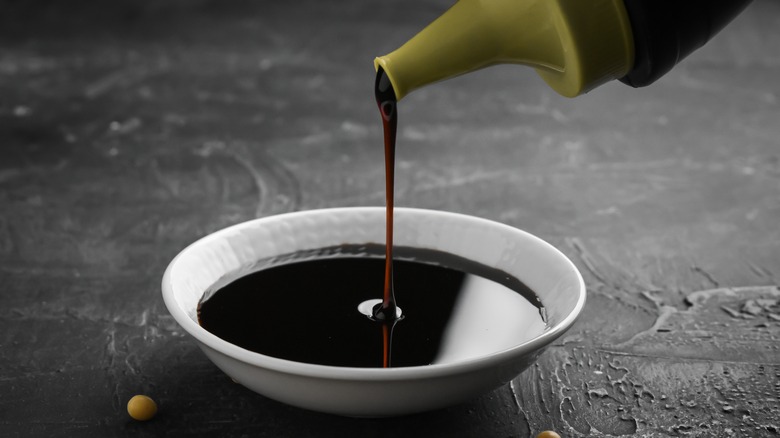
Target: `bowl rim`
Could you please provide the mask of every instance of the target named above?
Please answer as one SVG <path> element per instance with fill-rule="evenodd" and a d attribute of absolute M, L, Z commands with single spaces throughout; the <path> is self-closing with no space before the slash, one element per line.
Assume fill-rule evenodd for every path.
<path fill-rule="evenodd" d="M 169 312 L 177 323 L 200 343 L 216 351 L 246 364 L 280 373 L 322 379 L 357 381 L 384 382 L 425 379 L 466 373 L 499 365 L 547 346 L 564 333 L 573 325 L 584 307 L 587 293 L 583 278 L 579 270 L 565 254 L 544 240 L 524 230 L 492 220 L 460 213 L 437 210 L 403 207 L 395 207 L 395 213 L 445 217 L 507 229 L 514 233 L 519 233 L 558 255 L 577 277 L 577 301 L 571 311 L 557 324 L 550 327 L 538 336 L 509 348 L 486 355 L 458 362 L 394 368 L 374 368 L 344 367 L 298 362 L 274 357 L 251 351 L 230 343 L 211 333 L 192 320 L 176 300 L 171 279 L 173 267 L 192 248 L 206 241 L 217 239 L 238 229 L 256 227 L 270 221 L 281 221 L 291 217 L 316 214 L 338 214 L 381 211 L 385 215 L 385 207 L 364 206 L 302 210 L 257 218 L 234 224 L 201 237 L 185 247 L 169 263 L 163 275 L 161 288 L 164 302 Z"/>

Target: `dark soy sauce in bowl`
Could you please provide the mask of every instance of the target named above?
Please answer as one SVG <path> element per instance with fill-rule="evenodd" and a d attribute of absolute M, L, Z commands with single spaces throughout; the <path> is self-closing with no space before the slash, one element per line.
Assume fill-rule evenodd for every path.
<path fill-rule="evenodd" d="M 384 364 L 383 329 L 387 324 L 371 316 L 372 302 L 378 302 L 376 290 L 381 290 L 385 261 L 381 256 L 384 245 L 367 246 L 341 247 L 320 251 L 314 256 L 305 255 L 239 278 L 220 289 L 199 305 L 198 318 L 204 328 L 223 339 L 248 350 L 291 361 L 343 367 L 405 367 L 457 362 L 507 349 L 538 336 L 545 330 L 544 311 L 533 292 L 521 282 L 499 271 L 453 255 L 435 251 L 401 247 L 396 249 L 394 268 L 395 293 L 404 315 L 391 326 L 390 363 Z"/>

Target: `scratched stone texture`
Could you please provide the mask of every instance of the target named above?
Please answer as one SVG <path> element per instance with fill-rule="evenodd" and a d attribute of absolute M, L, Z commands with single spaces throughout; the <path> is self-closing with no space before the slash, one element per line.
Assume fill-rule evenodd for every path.
<path fill-rule="evenodd" d="M 728 28 L 652 87 L 636 90 L 614 82 L 574 100 L 555 96 L 529 68 L 498 66 L 417 91 L 401 101 L 396 204 L 475 214 L 525 229 L 555 244 L 582 270 L 590 293 L 582 318 L 529 369 L 509 384 L 471 402 L 439 411 L 389 420 L 349 419 L 302 411 L 263 398 L 231 382 L 213 366 L 167 314 L 158 289 L 167 262 L 191 241 L 229 224 L 286 211 L 325 207 L 384 204 L 380 121 L 372 99 L 373 57 L 394 49 L 452 4 L 443 0 L 381 2 L 373 0 L 263 2 L 195 0 L 47 1 L 0 1 L 0 395 L 0 436 L 295 436 L 304 437 L 369 436 L 526 437 L 551 428 L 566 437 L 609 436 L 779 436 L 780 427 L 780 2 L 758 0 Z M 151 423 L 137 423 L 126 417 L 125 402 L 136 393 L 147 393 L 159 401 L 160 413 Z"/>

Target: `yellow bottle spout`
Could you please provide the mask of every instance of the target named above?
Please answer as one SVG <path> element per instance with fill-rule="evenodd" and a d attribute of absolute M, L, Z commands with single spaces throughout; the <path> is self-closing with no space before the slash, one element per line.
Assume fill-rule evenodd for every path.
<path fill-rule="evenodd" d="M 621 0 L 459 0 L 449 10 L 401 47 L 389 54 L 375 59 L 375 67 L 385 71 L 393 85 L 398 101 L 414 90 L 432 83 L 496 64 L 521 64 L 533 67 L 552 89 L 565 96 L 574 97 L 610 80 L 622 77 L 629 71 L 633 63 L 633 43 L 629 21 Z"/>

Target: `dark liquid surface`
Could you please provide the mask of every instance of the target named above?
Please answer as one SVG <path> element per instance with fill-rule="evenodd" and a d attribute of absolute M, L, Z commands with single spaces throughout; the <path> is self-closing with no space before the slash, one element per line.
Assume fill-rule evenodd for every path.
<path fill-rule="evenodd" d="M 373 320 L 358 311 L 358 306 L 368 300 L 375 300 L 382 285 L 385 261 L 382 257 L 350 256 L 351 250 L 341 248 L 339 258 L 315 258 L 264 269 L 235 280 L 201 303 L 198 314 L 202 326 L 223 339 L 246 349 L 282 359 L 315 364 L 352 367 L 384 367 L 383 329 L 387 324 Z M 535 297 L 525 285 L 500 272 L 454 256 L 436 252 L 400 248 L 407 257 L 395 260 L 394 271 L 397 298 L 403 310 L 404 318 L 392 324 L 392 367 L 404 367 L 461 361 L 473 356 L 505 349 L 541 333 L 546 328 L 539 308 L 525 297 Z M 445 263 L 456 268 L 440 266 L 431 263 Z"/>

